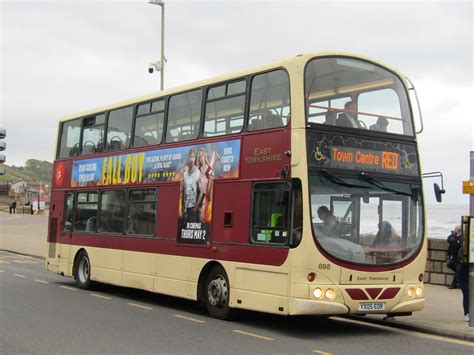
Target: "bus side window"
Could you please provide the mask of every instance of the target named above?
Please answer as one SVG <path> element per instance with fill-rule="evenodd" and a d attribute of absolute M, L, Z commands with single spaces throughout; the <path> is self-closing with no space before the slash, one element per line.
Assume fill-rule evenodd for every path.
<path fill-rule="evenodd" d="M 204 136 L 209 137 L 240 133 L 243 128 L 246 92 L 246 80 L 239 81 L 210 88 L 207 94 L 205 111 Z"/>
<path fill-rule="evenodd" d="M 202 94 L 202 90 L 198 89 L 193 91 L 171 96 L 169 100 L 168 119 L 167 124 L 166 141 L 167 143 L 191 140 L 198 138 L 200 120 L 201 118 Z"/>
<path fill-rule="evenodd" d="M 282 69 L 254 76 L 251 83 L 250 106 L 248 129 L 250 131 L 283 127 L 287 125 L 290 117 L 290 93 L 289 79 L 288 74 Z"/>
<path fill-rule="evenodd" d="M 63 230 L 66 231 L 72 231 L 73 229 L 73 223 L 74 203 L 74 194 L 72 193 L 67 193 L 65 198 L 64 219 Z"/>
<path fill-rule="evenodd" d="M 251 239 L 253 243 L 287 244 L 289 235 L 288 228 L 289 185 L 285 183 L 258 183 L 254 185 L 253 200 L 252 227 Z"/>

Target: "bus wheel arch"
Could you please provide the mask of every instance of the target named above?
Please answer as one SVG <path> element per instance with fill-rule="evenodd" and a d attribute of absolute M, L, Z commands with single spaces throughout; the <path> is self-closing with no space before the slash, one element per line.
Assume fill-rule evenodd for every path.
<path fill-rule="evenodd" d="M 76 282 L 77 287 L 84 289 L 89 289 L 91 285 L 91 266 L 90 259 L 86 250 L 82 248 L 77 252 L 74 260 L 73 269 L 73 275 Z"/>
<path fill-rule="evenodd" d="M 206 307 L 209 314 L 213 317 L 219 319 L 229 319 L 232 311 L 229 305 L 230 295 L 230 283 L 226 272 L 223 266 L 217 262 L 210 262 L 205 267 L 201 273 L 198 291 L 200 294 L 200 300 Z"/>
<path fill-rule="evenodd" d="M 198 301 L 204 308 L 206 304 L 206 282 L 209 274 L 212 269 L 221 265 L 219 262 L 215 261 L 209 261 L 203 268 L 200 273 L 198 281 L 197 298 Z"/>

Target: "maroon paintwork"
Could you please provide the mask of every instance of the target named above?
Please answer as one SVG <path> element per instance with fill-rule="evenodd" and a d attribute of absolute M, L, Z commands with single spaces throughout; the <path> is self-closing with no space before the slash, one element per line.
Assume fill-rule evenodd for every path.
<path fill-rule="evenodd" d="M 361 289 L 353 288 L 355 289 L 344 289 L 353 300 L 368 300 L 368 298 L 364 291 Z"/>
<path fill-rule="evenodd" d="M 72 232 L 63 232 L 65 193 L 69 191 L 95 190 L 95 188 L 70 188 L 73 159 L 65 159 L 55 162 L 51 197 L 50 222 L 48 241 L 74 245 L 174 255 L 280 266 L 286 260 L 289 248 L 251 244 L 249 235 L 252 194 L 252 183 L 264 180 L 283 180 L 282 172 L 287 171 L 287 178 L 291 177 L 290 168 L 290 128 L 286 127 L 269 131 L 249 133 L 242 135 L 240 165 L 240 179 L 216 180 L 214 184 L 211 243 L 206 245 L 185 244 L 177 242 L 179 198 L 180 182 L 165 182 L 139 185 L 158 187 L 157 219 L 155 236 L 149 237 Z M 224 226 L 224 213 L 231 214 L 231 224 Z M 217 139 L 202 140 L 202 143 L 210 143 Z M 143 151 L 147 148 L 129 150 L 126 152 Z M 121 187 L 139 187 L 136 185 L 125 185 Z M 99 156 L 113 155 L 115 153 L 107 153 Z M 99 157 L 87 155 L 87 159 Z M 237 137 L 233 136 L 226 139 L 234 139 Z M 59 171 L 60 178 L 55 178 Z M 193 145 L 194 141 L 186 145 Z M 177 146 L 173 144 L 165 147 Z"/>

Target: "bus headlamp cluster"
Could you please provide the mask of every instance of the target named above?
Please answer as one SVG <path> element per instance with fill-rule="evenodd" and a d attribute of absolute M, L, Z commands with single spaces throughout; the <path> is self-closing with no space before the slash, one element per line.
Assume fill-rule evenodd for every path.
<path fill-rule="evenodd" d="M 324 295 L 326 299 L 332 300 L 334 299 L 336 295 L 336 291 L 334 289 L 330 288 L 323 290 L 324 289 L 317 287 L 319 288 L 314 289 L 313 294 L 313 296 L 317 299 L 322 299 Z"/>
<path fill-rule="evenodd" d="M 421 298 L 423 295 L 423 289 L 420 287 L 412 287 L 408 289 L 407 294 L 410 298 L 416 298 L 414 297 Z"/>

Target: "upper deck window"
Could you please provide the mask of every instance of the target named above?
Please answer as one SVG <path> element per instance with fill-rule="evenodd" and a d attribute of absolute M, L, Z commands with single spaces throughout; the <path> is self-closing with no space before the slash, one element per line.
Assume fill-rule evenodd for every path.
<path fill-rule="evenodd" d="M 241 132 L 244 121 L 245 97 L 246 83 L 244 79 L 240 81 L 222 85 L 209 89 L 207 97 L 204 130 L 204 136 L 209 137 L 238 133 Z"/>
<path fill-rule="evenodd" d="M 116 150 L 128 148 L 130 143 L 132 125 L 133 115 L 133 110 L 131 105 L 127 107 L 112 111 L 109 113 L 107 133 L 107 150 Z"/>
<path fill-rule="evenodd" d="M 253 76 L 251 87 L 250 110 L 248 121 L 248 130 L 253 131 L 271 128 L 283 127 L 288 123 L 290 116 L 290 91 L 289 78 L 287 72 L 283 70 L 277 70 L 259 75 Z"/>
<path fill-rule="evenodd" d="M 134 141 L 133 146 L 138 147 L 151 145 L 155 145 L 161 143 L 163 132 L 165 101 L 163 100 L 160 100 L 138 105 L 137 114 L 135 125 Z"/>
<path fill-rule="evenodd" d="M 82 147 L 81 154 L 85 155 L 104 151 L 103 150 L 104 142 L 105 118 L 105 114 L 101 114 L 96 116 L 87 117 L 83 119 L 83 130 Z"/>
<path fill-rule="evenodd" d="M 315 59 L 309 62 L 305 71 L 305 94 L 307 105 L 307 122 L 312 123 L 391 133 L 413 136 L 412 122 L 405 89 L 399 78 L 391 72 L 373 64 L 357 60 L 338 57 L 340 58 L 329 58 Z"/>
<path fill-rule="evenodd" d="M 80 149 L 81 122 L 80 118 L 72 121 L 64 122 L 62 126 L 60 141 L 60 148 L 58 154 L 60 159 L 62 158 L 79 155 Z"/>
<path fill-rule="evenodd" d="M 202 90 L 198 89 L 193 91 L 172 96 L 169 101 L 168 120 L 167 126 L 166 141 L 168 143 L 185 141 L 197 138 L 199 133 L 200 122 L 202 102 Z"/>

